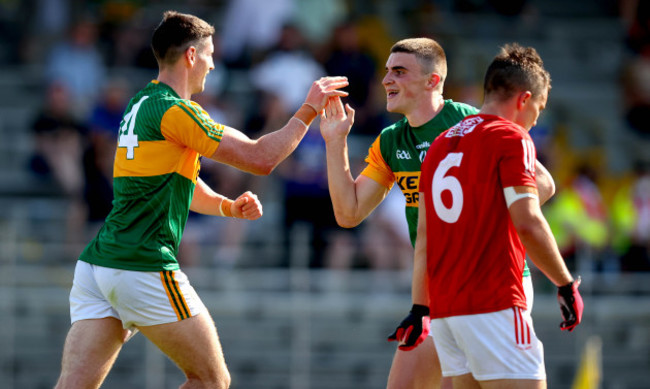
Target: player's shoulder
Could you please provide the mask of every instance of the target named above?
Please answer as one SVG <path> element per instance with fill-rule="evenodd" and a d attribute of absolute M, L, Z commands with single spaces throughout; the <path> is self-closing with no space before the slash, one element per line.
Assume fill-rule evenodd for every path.
<path fill-rule="evenodd" d="M 485 120 L 482 124 L 483 132 L 488 135 L 497 137 L 518 139 L 529 138 L 528 131 L 519 125 L 509 120 L 497 116 L 489 115 L 478 115 Z"/>
<path fill-rule="evenodd" d="M 396 135 L 394 134 L 399 134 L 399 132 L 405 128 L 408 124 L 407 118 L 403 116 L 403 118 L 396 122 L 384 128 L 380 133 L 380 137 L 388 137 Z"/>
<path fill-rule="evenodd" d="M 445 103 L 444 108 L 446 110 L 459 113 L 465 116 L 476 114 L 479 112 L 479 109 L 473 106 L 466 103 L 453 101 L 452 99 L 447 99 L 443 102 Z"/>

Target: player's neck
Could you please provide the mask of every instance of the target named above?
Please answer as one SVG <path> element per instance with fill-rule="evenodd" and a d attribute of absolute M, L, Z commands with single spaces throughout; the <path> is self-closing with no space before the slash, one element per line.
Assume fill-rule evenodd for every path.
<path fill-rule="evenodd" d="M 422 104 L 412 111 L 406 114 L 405 115 L 411 127 L 419 127 L 425 124 L 437 116 L 444 106 L 444 99 L 442 95 L 436 94 L 431 100 Z"/>
<path fill-rule="evenodd" d="M 507 120 L 514 121 L 516 117 L 516 109 L 510 104 L 505 104 L 494 101 L 486 103 L 481 107 L 480 114 L 492 115 L 497 116 L 503 118 Z"/>
<path fill-rule="evenodd" d="M 189 91 L 189 84 L 187 79 L 188 78 L 178 74 L 178 72 L 169 71 L 161 70 L 158 75 L 157 80 L 168 85 L 183 99 L 190 99 L 191 95 Z"/>

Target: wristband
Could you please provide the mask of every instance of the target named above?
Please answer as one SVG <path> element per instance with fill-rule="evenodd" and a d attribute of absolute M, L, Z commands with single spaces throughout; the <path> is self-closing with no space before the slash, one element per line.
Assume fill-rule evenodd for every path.
<path fill-rule="evenodd" d="M 309 126 L 300 119 L 295 116 L 292 116 L 290 120 L 293 119 L 297 120 L 300 123 L 305 127 L 308 128 Z"/>
<path fill-rule="evenodd" d="M 306 102 L 302 104 L 305 105 L 311 108 L 318 116 L 319 112 L 312 104 Z"/>
<path fill-rule="evenodd" d="M 299 120 L 303 123 L 308 127 L 311 123 L 318 115 L 318 112 L 311 104 L 305 103 L 296 111 L 296 113 L 292 116 Z"/>
<path fill-rule="evenodd" d="M 410 312 L 414 314 L 415 315 L 422 317 L 423 316 L 428 316 L 430 312 L 430 310 L 428 306 L 416 304 L 413 304 L 413 305 Z"/>
<path fill-rule="evenodd" d="M 235 202 L 234 201 L 230 199 L 224 197 L 221 202 L 219 208 L 221 215 L 221 216 L 228 217 L 232 217 L 231 204 Z"/>

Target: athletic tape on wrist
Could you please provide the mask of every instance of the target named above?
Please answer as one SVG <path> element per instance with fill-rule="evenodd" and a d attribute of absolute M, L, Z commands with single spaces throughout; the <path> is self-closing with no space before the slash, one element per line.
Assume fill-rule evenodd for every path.
<path fill-rule="evenodd" d="M 221 214 L 221 216 L 228 217 L 232 217 L 231 206 L 231 205 L 234 201 L 227 198 L 223 198 L 219 207 Z"/>

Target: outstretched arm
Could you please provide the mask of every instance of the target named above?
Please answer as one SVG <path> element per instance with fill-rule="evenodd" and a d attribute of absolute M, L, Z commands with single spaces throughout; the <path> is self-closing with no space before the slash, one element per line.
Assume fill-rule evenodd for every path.
<path fill-rule="evenodd" d="M 326 143 L 326 152 L 329 189 L 336 220 L 340 226 L 350 228 L 358 225 L 381 203 L 390 189 L 365 176 L 361 175 L 354 179 L 351 174 L 348 151 L 347 137 L 354 121 L 354 110 L 346 104 L 345 109 L 339 96 L 330 99 L 321 116 L 321 133 Z"/>
<path fill-rule="evenodd" d="M 312 121 L 322 110 L 330 97 L 339 96 L 347 96 L 347 92 L 338 90 L 348 85 L 347 77 L 323 77 L 312 84 L 304 103 L 284 127 L 254 140 L 237 130 L 229 127 L 225 128 L 219 147 L 210 158 L 216 161 L 233 166 L 241 170 L 260 175 L 267 175 L 295 149 L 306 133 Z"/>

